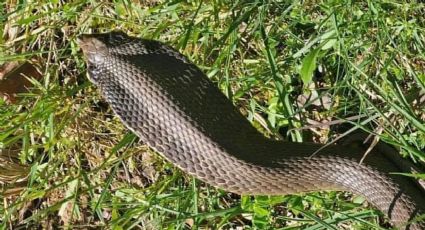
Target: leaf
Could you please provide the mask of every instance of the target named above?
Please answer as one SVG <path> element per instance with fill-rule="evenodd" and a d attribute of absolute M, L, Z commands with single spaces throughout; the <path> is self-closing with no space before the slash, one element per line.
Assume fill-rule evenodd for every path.
<path fill-rule="evenodd" d="M 301 78 L 304 84 L 304 85 L 308 85 L 311 82 L 313 73 L 317 66 L 316 65 L 317 59 L 320 49 L 314 49 L 302 60 L 302 64 L 300 72 Z"/>
<path fill-rule="evenodd" d="M 321 40 L 324 41 L 329 39 L 335 36 L 336 35 L 336 31 L 335 30 L 331 30 L 325 33 L 320 36 Z"/>
<path fill-rule="evenodd" d="M 256 217 L 265 217 L 269 215 L 269 210 L 268 210 L 260 205 L 254 205 L 253 208 L 254 214 L 255 212 Z"/>
<path fill-rule="evenodd" d="M 326 50 L 332 48 L 337 41 L 337 39 L 333 38 L 336 36 L 336 32 L 335 30 L 331 30 L 321 35 L 321 43 L 320 45 L 322 50 Z"/>
<path fill-rule="evenodd" d="M 328 40 L 327 40 L 321 48 L 322 50 L 326 50 L 331 48 L 336 44 L 337 40 L 338 39 L 330 39 Z"/>
<path fill-rule="evenodd" d="M 362 196 L 354 196 L 352 202 L 356 204 L 361 204 L 365 202 L 365 198 Z"/>
<path fill-rule="evenodd" d="M 24 18 L 21 19 L 17 21 L 17 24 L 21 26 L 22 25 L 27 25 L 38 19 L 42 17 L 44 15 L 34 15 Z"/>
<path fill-rule="evenodd" d="M 241 196 L 241 208 L 246 211 L 252 211 L 253 204 L 252 204 L 250 196 Z"/>

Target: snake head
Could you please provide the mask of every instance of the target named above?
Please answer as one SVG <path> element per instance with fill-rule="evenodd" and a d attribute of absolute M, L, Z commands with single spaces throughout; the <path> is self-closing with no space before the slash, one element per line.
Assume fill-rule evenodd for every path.
<path fill-rule="evenodd" d="M 89 80 L 95 84 L 99 84 L 102 83 L 101 75 L 108 72 L 104 70 L 114 63 L 111 62 L 118 60 L 125 60 L 136 61 L 140 60 L 143 56 L 147 55 L 152 57 L 158 55 L 163 57 L 167 55 L 180 60 L 186 63 L 190 62 L 181 54 L 176 50 L 158 41 L 128 36 L 127 34 L 119 31 L 115 31 L 113 32 L 98 34 L 83 34 L 77 38 L 78 43 L 82 50 L 88 64 Z"/>
<path fill-rule="evenodd" d="M 108 49 L 105 43 L 94 35 L 83 34 L 77 38 L 77 40 L 89 65 L 94 65 L 94 66 L 103 64 L 108 53 Z"/>
<path fill-rule="evenodd" d="M 87 61 L 89 74 L 89 80 L 95 84 L 99 83 L 99 72 L 101 72 L 101 68 L 108 63 L 108 58 L 111 52 L 111 49 L 131 41 L 131 38 L 122 32 L 116 31 L 108 33 L 100 34 L 83 34 L 77 37 L 77 41 L 82 50 L 85 57 Z"/>
<path fill-rule="evenodd" d="M 100 75 L 98 74 L 98 70 L 105 62 L 107 58 L 108 52 L 108 48 L 104 42 L 95 35 L 83 34 L 77 38 L 77 41 L 82 50 L 87 62 L 88 72 L 88 78 L 92 83 L 97 84 L 99 80 Z"/>

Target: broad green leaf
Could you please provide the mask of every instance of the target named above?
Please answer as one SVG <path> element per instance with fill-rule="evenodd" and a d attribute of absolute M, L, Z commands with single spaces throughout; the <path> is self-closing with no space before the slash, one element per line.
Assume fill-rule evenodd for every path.
<path fill-rule="evenodd" d="M 337 39 L 330 39 L 328 40 L 327 40 L 321 48 L 322 50 L 326 50 L 332 48 L 335 44 L 337 41 Z"/>
<path fill-rule="evenodd" d="M 320 49 L 314 49 L 303 59 L 300 73 L 302 81 L 303 81 L 304 85 L 308 85 L 311 81 L 312 80 L 313 72 L 316 68 L 317 59 Z"/>

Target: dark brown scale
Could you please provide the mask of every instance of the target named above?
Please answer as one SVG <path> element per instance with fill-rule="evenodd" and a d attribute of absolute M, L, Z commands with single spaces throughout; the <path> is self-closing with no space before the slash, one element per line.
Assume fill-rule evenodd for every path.
<path fill-rule="evenodd" d="M 404 226 L 411 220 L 425 211 L 424 191 L 404 177 L 388 174 L 400 170 L 397 166 L 377 152 L 367 159 L 363 165 L 358 163 L 359 154 L 345 147 L 336 146 L 328 147 L 311 157 L 322 145 L 303 143 L 292 143 L 269 140 L 259 133 L 237 110 L 232 104 L 199 69 L 174 49 L 159 42 L 130 37 L 122 33 L 108 33 L 110 34 L 82 35 L 79 42 L 87 59 L 89 70 L 90 80 L 101 89 L 105 98 L 126 126 L 141 138 L 140 139 L 184 171 L 225 190 L 241 194 L 262 194 L 275 195 L 327 190 L 344 190 L 363 195 L 371 203 L 387 215 L 393 224 L 404 229 L 425 229 L 425 221 Z"/>

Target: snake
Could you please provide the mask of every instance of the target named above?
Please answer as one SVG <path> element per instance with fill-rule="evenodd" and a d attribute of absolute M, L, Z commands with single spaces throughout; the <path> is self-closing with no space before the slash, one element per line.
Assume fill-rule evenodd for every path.
<path fill-rule="evenodd" d="M 385 160 L 382 154 L 372 154 L 359 164 L 358 149 L 336 144 L 325 147 L 321 144 L 304 142 L 300 143 L 272 139 L 259 132 L 206 75 L 203 71 L 177 50 L 159 41 L 130 36 L 120 31 L 104 33 L 79 35 L 77 39 L 87 63 L 88 79 L 99 88 L 105 100 L 126 127 L 140 138 L 140 141 L 146 144 L 180 169 L 204 182 L 229 192 L 245 195 L 279 195 L 298 194 L 317 191 L 346 191 L 363 196 L 373 206 L 382 212 L 392 225 L 400 229 L 425 229 L 425 221 L 420 218 L 425 212 L 425 192 L 410 179 L 392 172 L 401 171 L 391 161 Z"/>

